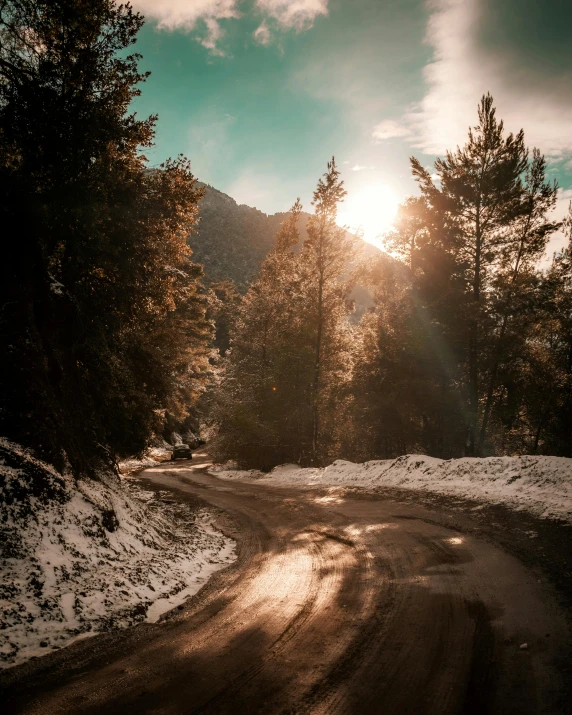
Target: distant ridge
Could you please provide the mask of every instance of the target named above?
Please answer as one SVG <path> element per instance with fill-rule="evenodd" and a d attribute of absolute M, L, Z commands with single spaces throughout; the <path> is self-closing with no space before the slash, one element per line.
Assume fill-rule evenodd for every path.
<path fill-rule="evenodd" d="M 205 194 L 200 204 L 199 219 L 196 232 L 191 234 L 188 241 L 193 251 L 193 260 L 203 265 L 205 270 L 205 282 L 210 283 L 229 279 L 243 292 L 255 276 L 262 261 L 273 247 L 276 233 L 287 214 L 279 213 L 268 215 L 255 208 L 239 204 L 229 196 L 209 185 L 199 182 L 199 185 L 205 188 Z M 301 243 L 305 237 L 305 226 L 310 214 L 303 212 L 300 223 Z M 364 256 L 377 256 L 380 250 L 367 243 L 364 247 Z"/>

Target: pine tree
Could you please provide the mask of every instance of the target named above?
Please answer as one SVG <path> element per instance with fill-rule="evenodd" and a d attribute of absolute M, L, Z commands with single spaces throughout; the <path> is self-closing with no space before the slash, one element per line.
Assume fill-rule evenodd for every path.
<path fill-rule="evenodd" d="M 522 313 L 532 315 L 534 308 L 529 299 L 534 300 L 535 266 L 544 253 L 550 235 L 560 227 L 559 223 L 551 221 L 549 217 L 556 204 L 558 189 L 556 182 L 550 183 L 546 181 L 545 171 L 546 163 L 538 150 L 534 148 L 532 160 L 527 168 L 520 198 L 520 211 L 510 228 L 509 239 L 504 245 L 499 265 L 492 283 L 494 294 L 495 342 L 488 372 L 488 385 L 479 434 L 478 453 L 482 453 L 488 426 L 498 374 L 503 360 L 508 361 L 507 349 L 519 342 L 517 338 L 527 332 L 526 319 L 523 324 Z M 509 335 L 511 319 L 516 324 L 512 331 L 512 340 Z"/>
<path fill-rule="evenodd" d="M 465 322 L 467 331 L 466 346 L 466 382 L 468 390 L 467 435 L 466 454 L 479 455 L 484 445 L 496 379 L 499 358 L 493 348 L 491 359 L 490 337 L 498 334 L 497 345 L 504 344 L 503 316 L 497 328 L 498 317 L 492 309 L 490 297 L 499 285 L 499 274 L 516 286 L 517 276 L 542 252 L 548 236 L 554 228 L 545 217 L 553 204 L 556 188 L 546 183 L 544 177 L 544 161 L 536 151 L 529 165 L 523 132 L 505 135 L 503 122 L 497 120 L 492 97 L 486 94 L 480 102 L 478 126 L 470 130 L 467 145 L 434 162 L 440 184 L 438 188 L 428 172 L 416 159 L 412 159 L 413 173 L 418 182 L 424 199 L 442 223 L 442 243 L 463 271 L 467 298 Z M 485 399 L 485 414 L 479 431 L 479 413 L 483 395 L 483 378 L 488 382 L 488 393 Z M 510 302 L 516 293 L 514 288 L 503 292 Z M 503 314 L 508 316 L 508 307 Z"/>
<path fill-rule="evenodd" d="M 363 394 L 365 384 L 381 415 L 390 403 L 395 416 L 407 414 L 407 418 L 393 421 L 393 439 L 438 456 L 462 454 L 456 422 L 466 424 L 464 453 L 478 455 L 487 451 L 522 451 L 527 442 L 528 426 L 526 389 L 537 370 L 546 377 L 538 341 L 533 340 L 540 308 L 538 263 L 550 236 L 560 226 L 549 218 L 556 201 L 557 185 L 546 180 L 545 161 L 536 148 L 529 159 L 522 134 L 505 136 L 503 124 L 496 119 L 491 96 L 482 99 L 479 109 L 479 126 L 469 131 L 468 144 L 436 162 L 437 182 L 417 160 L 412 159 L 413 173 L 421 188 L 421 195 L 407 200 L 399 210 L 393 229 L 386 237 L 387 246 L 398 258 L 402 267 L 395 285 L 396 273 L 386 266 L 371 283 L 376 305 L 373 314 L 366 317 L 362 330 L 376 358 L 361 354 L 356 369 L 357 399 L 372 407 Z M 380 434 L 386 434 L 391 420 L 380 416 Z M 374 375 L 392 388 L 376 390 Z M 395 347 L 399 345 L 400 361 L 390 359 Z M 400 369 L 406 363 L 409 385 Z M 371 442 L 378 455 L 382 446 Z M 385 288 L 393 284 L 393 295 Z M 389 441 L 386 453 L 393 449 Z"/>
<path fill-rule="evenodd" d="M 454 288 L 454 276 L 450 273 L 452 263 L 442 260 L 435 261 L 435 254 L 420 243 L 415 250 L 415 268 L 411 271 L 409 253 L 401 263 L 383 254 L 368 270 L 368 284 L 374 299 L 374 308 L 363 317 L 358 328 L 359 344 L 352 384 L 355 401 L 353 411 L 358 451 L 353 457 L 359 459 L 388 458 L 409 452 L 420 452 L 443 458 L 457 456 L 462 448 L 465 436 L 462 429 L 464 412 L 459 390 L 458 358 L 450 340 L 459 306 L 459 294 Z"/>
<path fill-rule="evenodd" d="M 297 200 L 276 237 L 275 248 L 262 263 L 259 274 L 242 300 L 231 335 L 231 348 L 218 394 L 217 418 L 218 434 L 213 447 L 215 457 L 236 459 L 243 466 L 265 468 L 282 461 L 299 461 L 301 456 L 305 418 L 303 413 L 308 381 L 304 368 L 304 335 L 298 261 L 292 249 L 299 243 L 298 224 L 302 206 Z"/>
<path fill-rule="evenodd" d="M 335 391 L 348 378 L 351 369 L 348 301 L 352 286 L 351 281 L 344 280 L 347 267 L 355 257 L 355 243 L 336 222 L 338 206 L 346 193 L 333 157 L 327 167 L 327 171 L 319 181 L 313 196 L 314 215 L 308 220 L 307 233 L 300 259 L 304 295 L 313 337 L 314 364 L 311 391 L 312 413 L 312 463 L 316 464 L 325 459 L 329 451 L 328 444 L 332 435 L 331 429 L 325 424 L 336 400 Z"/>
<path fill-rule="evenodd" d="M 340 453 L 352 360 L 352 329 L 349 323 L 351 282 L 345 274 L 354 256 L 354 243 L 336 223 L 337 206 L 345 192 L 333 159 L 314 193 L 315 214 L 308 219 L 306 239 L 298 256 L 292 250 L 300 241 L 298 226 L 302 205 L 297 201 L 277 235 L 275 248 L 262 263 L 259 273 L 242 302 L 231 340 L 231 350 L 218 394 L 218 436 L 214 447 L 217 458 L 231 458 L 246 466 L 268 467 L 286 461 L 308 464 L 323 463 Z"/>

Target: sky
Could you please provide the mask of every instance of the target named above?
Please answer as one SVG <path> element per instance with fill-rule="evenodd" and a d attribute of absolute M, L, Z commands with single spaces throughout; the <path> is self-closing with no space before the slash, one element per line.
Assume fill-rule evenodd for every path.
<path fill-rule="evenodd" d="M 465 142 L 469 126 L 476 124 L 478 99 L 489 90 L 508 131 L 524 130 L 528 146 L 537 146 L 548 159 L 550 177 L 556 178 L 561 188 L 557 213 L 563 215 L 572 196 L 572 2 L 568 0 L 132 0 L 133 6 L 147 18 L 135 48 L 143 57 L 141 68 L 152 72 L 134 106 L 139 115 L 159 114 L 155 147 L 145 153 L 153 166 L 181 153 L 190 159 L 195 176 L 241 202 L 269 213 L 287 210 L 299 195 L 308 211 L 313 190 L 329 159 L 335 156 L 348 192 L 340 217 L 357 229 L 357 217 L 368 241 L 389 225 L 398 202 L 417 191 L 408 167 L 411 154 L 430 167 L 437 156 Z M 556 237 L 549 248 L 557 249 L 563 238 Z"/>

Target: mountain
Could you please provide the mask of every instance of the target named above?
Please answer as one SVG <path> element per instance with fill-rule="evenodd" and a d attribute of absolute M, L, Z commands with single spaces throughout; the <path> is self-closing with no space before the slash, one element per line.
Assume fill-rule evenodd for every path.
<path fill-rule="evenodd" d="M 275 234 L 286 214 L 275 214 L 270 216 L 254 208 L 239 204 L 229 196 L 208 185 L 202 185 L 205 189 L 205 194 L 200 204 L 199 220 L 196 232 L 189 235 L 189 243 L 193 251 L 193 261 L 204 265 L 206 282 L 210 283 L 222 280 L 231 280 L 239 290 L 244 291 L 257 272 L 261 262 L 274 245 Z"/>
<path fill-rule="evenodd" d="M 205 194 L 200 204 L 199 221 L 196 232 L 189 235 L 189 244 L 192 248 L 194 261 L 204 266 L 206 283 L 211 283 L 223 280 L 231 280 L 240 291 L 245 291 L 257 272 L 261 262 L 274 246 L 275 236 L 287 214 L 279 213 L 268 215 L 255 208 L 239 204 L 229 196 L 206 184 L 199 184 L 205 188 Z M 364 244 L 363 256 L 367 258 L 378 255 L 380 250 L 370 244 Z M 301 244 L 305 237 L 305 226 L 310 214 L 302 213 L 300 226 Z"/>

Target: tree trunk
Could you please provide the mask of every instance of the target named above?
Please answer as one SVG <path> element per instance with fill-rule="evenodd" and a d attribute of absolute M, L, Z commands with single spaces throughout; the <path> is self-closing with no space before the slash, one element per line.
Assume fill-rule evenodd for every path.
<path fill-rule="evenodd" d="M 469 338 L 469 413 L 468 436 L 466 447 L 466 456 L 476 456 L 476 446 L 478 411 L 478 354 L 479 332 L 478 328 L 480 308 L 480 281 L 481 259 L 481 240 L 480 209 L 477 205 L 475 232 L 476 243 L 475 248 L 475 259 L 473 281 L 473 313 L 471 320 Z"/>
<path fill-rule="evenodd" d="M 477 450 L 477 456 L 482 456 L 482 450 L 484 443 L 491 410 L 494 391 L 496 385 L 496 381 L 504 337 L 508 320 L 508 318 L 505 314 L 499 335 L 495 356 L 488 387 L 485 407 L 479 436 L 479 440 Z"/>
<path fill-rule="evenodd" d="M 318 319 L 315 354 L 315 362 L 313 384 L 312 393 L 313 391 L 312 412 L 313 421 L 312 440 L 312 462 L 316 466 L 319 446 L 319 398 L 320 386 L 321 364 L 322 336 L 323 308 L 323 280 L 322 271 L 320 271 L 319 285 L 318 290 Z"/>
<path fill-rule="evenodd" d="M 312 387 L 312 463 L 315 467 L 318 459 L 319 447 L 319 431 L 320 427 L 319 420 L 320 416 L 319 409 L 322 346 L 323 332 L 323 299 L 324 277 L 323 254 L 323 233 L 324 229 L 322 225 L 320 232 L 320 237 L 318 249 L 318 285 L 317 308 L 317 327 L 315 353 L 315 360 L 314 373 Z"/>

